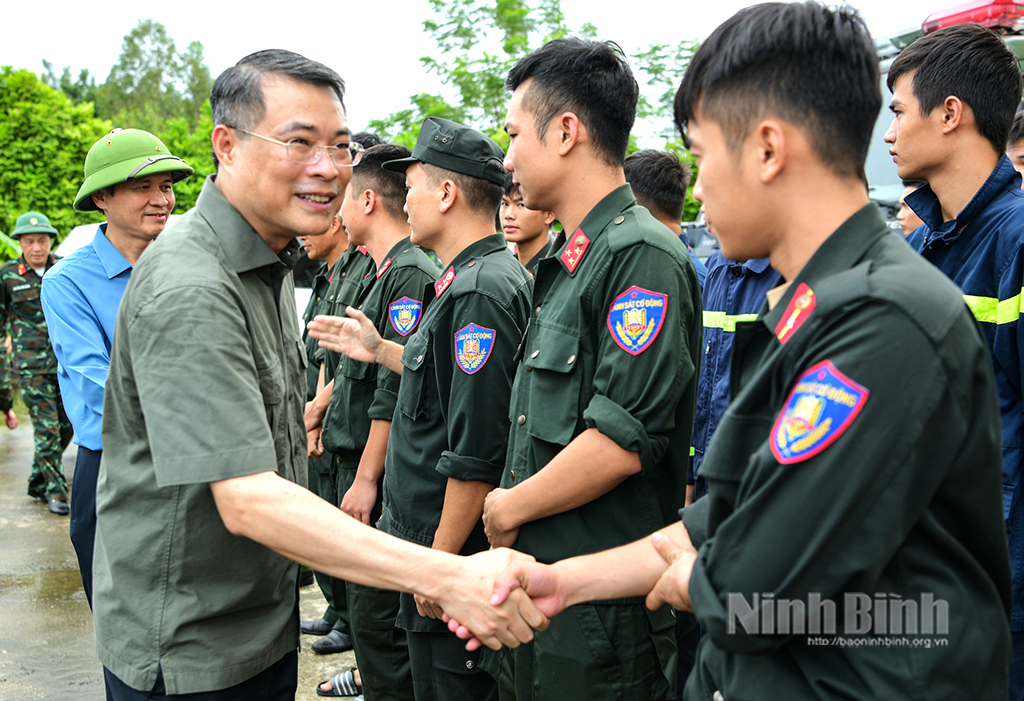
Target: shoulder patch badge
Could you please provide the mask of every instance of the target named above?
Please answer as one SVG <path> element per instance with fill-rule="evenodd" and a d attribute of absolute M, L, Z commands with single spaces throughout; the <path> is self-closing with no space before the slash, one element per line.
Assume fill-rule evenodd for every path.
<path fill-rule="evenodd" d="M 442 276 L 435 284 L 435 294 L 437 298 L 441 297 L 453 280 L 455 276 L 454 266 L 449 266 L 449 267 Z"/>
<path fill-rule="evenodd" d="M 576 232 L 569 238 L 567 244 L 560 257 L 560 259 L 568 271 L 571 273 L 575 271 L 590 244 L 590 240 L 585 234 L 582 229 L 577 228 Z"/>
<path fill-rule="evenodd" d="M 816 299 L 813 290 L 805 283 L 801 283 L 775 328 L 775 332 L 781 343 L 785 344 L 811 314 L 816 306 Z"/>
<path fill-rule="evenodd" d="M 776 459 L 783 464 L 791 464 L 805 460 L 820 453 L 842 435 L 858 415 L 870 394 L 869 390 L 853 381 L 838 370 L 831 361 L 825 360 L 810 369 L 798 378 L 771 431 L 771 450 Z"/>
<path fill-rule="evenodd" d="M 394 329 L 398 333 L 402 336 L 406 336 L 414 330 L 420 318 L 422 309 L 422 303 L 416 300 L 407 297 L 403 297 L 389 304 L 389 318 Z"/>
<path fill-rule="evenodd" d="M 651 345 L 663 326 L 666 314 L 668 296 L 633 286 L 615 299 L 610 306 L 607 323 L 614 341 L 624 350 L 633 355 L 638 355 Z"/>
<path fill-rule="evenodd" d="M 475 325 L 471 323 L 455 334 L 455 350 L 457 364 L 468 374 L 473 374 L 480 370 L 488 360 L 496 338 L 496 331 Z"/>

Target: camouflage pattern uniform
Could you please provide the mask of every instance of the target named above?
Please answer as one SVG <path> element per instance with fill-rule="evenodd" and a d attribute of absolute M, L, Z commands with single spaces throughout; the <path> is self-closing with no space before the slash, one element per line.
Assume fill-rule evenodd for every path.
<path fill-rule="evenodd" d="M 41 278 L 21 257 L 0 266 L 0 304 L 6 329 L 11 338 L 15 365 L 22 390 L 22 396 L 33 423 L 35 451 L 27 494 L 41 499 L 66 498 L 68 489 L 63 470 L 62 456 L 73 435 L 73 429 L 63 407 L 57 379 L 57 362 L 51 347 L 40 301 Z M 51 255 L 46 266 L 47 270 L 54 264 L 55 258 Z"/>

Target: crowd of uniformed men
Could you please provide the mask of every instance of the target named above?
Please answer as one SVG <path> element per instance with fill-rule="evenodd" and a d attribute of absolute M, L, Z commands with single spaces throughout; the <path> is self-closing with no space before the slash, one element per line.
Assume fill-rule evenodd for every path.
<path fill-rule="evenodd" d="M 901 176 L 919 187 L 904 198 L 922 222 L 906 239 L 892 233 L 867 195 L 863 165 L 881 100 L 876 48 L 855 12 L 811 3 L 753 5 L 728 20 L 700 46 L 678 88 L 674 118 L 700 168 L 694 192 L 722 249 L 704 264 L 689 253 L 679 224 L 690 173 L 673 154 L 645 151 L 626 157 L 638 86 L 617 45 L 576 39 L 556 39 L 519 61 L 507 77 L 509 152 L 475 129 L 428 117 L 412 151 L 348 129 L 342 80 L 332 69 L 290 52 L 270 49 L 247 56 L 217 78 L 211 97 L 215 166 L 194 208 L 166 232 L 175 183 L 193 170 L 146 131 L 116 129 L 92 145 L 74 207 L 106 215 L 92 242 L 56 262 L 49 249 L 57 233 L 43 213 L 26 212 L 12 231 L 24 254 L 0 269 L 0 299 L 37 441 L 28 494 L 67 514 L 68 488 L 59 462 L 73 423 L 78 445 L 70 523 L 110 699 L 291 699 L 296 689 L 298 562 L 315 570 L 328 607 L 321 619 L 300 623 L 320 654 L 354 648 L 358 665 L 318 685 L 318 695 L 410 700 L 963 698 L 1020 699 L 1024 693 L 1024 512 L 1021 503 L 1024 193 L 1006 150 L 1022 84 L 1018 60 L 994 33 L 972 24 L 927 34 L 901 53 L 888 72 L 893 120 L 886 137 Z M 321 265 L 298 334 L 291 273 L 302 249 Z M 6 380 L 0 400 L 9 428 L 17 425 Z"/>

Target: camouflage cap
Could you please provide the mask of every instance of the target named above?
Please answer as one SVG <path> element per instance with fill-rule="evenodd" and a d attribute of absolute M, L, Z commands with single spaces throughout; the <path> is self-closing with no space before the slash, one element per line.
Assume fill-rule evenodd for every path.
<path fill-rule="evenodd" d="M 57 230 L 52 226 L 47 216 L 38 212 L 31 211 L 25 213 L 18 217 L 16 221 L 15 227 L 10 236 L 18 239 L 22 234 L 37 233 L 46 233 L 55 238 L 58 234 Z"/>
<path fill-rule="evenodd" d="M 97 191 L 134 178 L 167 172 L 171 174 L 173 183 L 192 175 L 193 169 L 181 159 L 171 154 L 163 143 L 155 136 L 145 131 L 134 129 L 116 129 L 96 142 L 89 150 L 84 167 L 85 180 L 74 201 L 74 209 L 81 211 L 95 211 L 97 207 L 90 196 Z"/>
<path fill-rule="evenodd" d="M 495 159 L 502 163 L 505 155 L 498 144 L 480 132 L 452 121 L 435 117 L 428 117 L 424 122 L 419 133 L 417 142 L 411 157 L 384 162 L 381 167 L 390 171 L 403 172 L 413 163 L 422 162 L 456 172 L 488 180 L 502 186 L 505 181 L 505 171 L 489 170 L 485 167 L 488 161 Z"/>

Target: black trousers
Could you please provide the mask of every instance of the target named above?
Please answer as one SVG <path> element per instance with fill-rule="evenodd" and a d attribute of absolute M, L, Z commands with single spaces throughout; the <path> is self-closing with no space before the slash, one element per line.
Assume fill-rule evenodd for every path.
<path fill-rule="evenodd" d="M 70 502 L 70 511 L 69 534 L 78 559 L 84 589 L 91 609 L 92 603 L 92 566 L 96 526 L 96 499 L 97 483 L 102 451 L 95 451 L 78 446 Z"/>
<path fill-rule="evenodd" d="M 276 663 L 253 677 L 235 686 L 215 691 L 176 695 L 166 695 L 162 673 L 158 673 L 154 688 L 150 691 L 139 691 L 128 686 L 104 667 L 104 674 L 108 689 L 114 701 L 294 701 L 297 685 L 297 649 L 287 654 Z"/>

